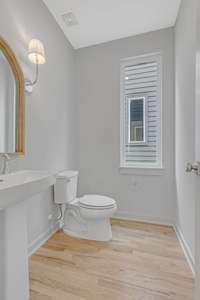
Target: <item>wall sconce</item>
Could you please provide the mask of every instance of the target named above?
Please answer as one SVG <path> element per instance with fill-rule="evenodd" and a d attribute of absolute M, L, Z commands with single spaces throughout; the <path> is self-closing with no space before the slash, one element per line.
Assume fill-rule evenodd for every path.
<path fill-rule="evenodd" d="M 37 83 L 39 74 L 39 66 L 40 64 L 44 64 L 46 60 L 45 59 L 45 54 L 44 47 L 41 41 L 37 39 L 33 39 L 29 42 L 28 53 L 28 57 L 31 62 L 36 65 L 36 70 L 35 77 L 34 81 L 27 80 L 26 83 L 26 91 L 30 93 L 31 93 L 35 84 Z"/>

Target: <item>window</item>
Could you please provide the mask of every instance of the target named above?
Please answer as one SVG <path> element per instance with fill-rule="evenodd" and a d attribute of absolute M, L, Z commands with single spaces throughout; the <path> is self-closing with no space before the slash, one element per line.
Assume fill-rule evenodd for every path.
<path fill-rule="evenodd" d="M 140 168 L 162 168 L 161 135 L 161 106 L 162 102 L 161 95 L 161 54 L 155 54 L 153 55 L 149 55 L 127 59 L 121 61 L 121 164 L 120 162 L 121 167 Z"/>
<path fill-rule="evenodd" d="M 146 139 L 145 134 L 145 123 L 144 121 L 146 116 L 145 109 L 145 97 L 128 97 L 127 102 L 128 100 L 128 119 L 129 117 L 128 124 L 128 143 L 131 144 L 136 144 L 145 143 Z"/>

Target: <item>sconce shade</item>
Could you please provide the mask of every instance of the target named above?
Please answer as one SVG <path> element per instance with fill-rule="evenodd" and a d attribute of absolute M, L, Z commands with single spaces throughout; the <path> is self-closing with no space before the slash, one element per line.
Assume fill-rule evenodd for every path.
<path fill-rule="evenodd" d="M 44 47 L 41 41 L 36 39 L 32 39 L 29 43 L 28 56 L 30 61 L 35 64 L 44 64 L 45 62 L 45 54 Z"/>

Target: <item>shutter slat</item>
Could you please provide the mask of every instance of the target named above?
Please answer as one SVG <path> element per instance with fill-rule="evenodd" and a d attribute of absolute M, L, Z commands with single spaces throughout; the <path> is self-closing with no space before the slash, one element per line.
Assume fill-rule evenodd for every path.
<path fill-rule="evenodd" d="M 133 158 L 129 157 L 127 159 L 127 163 L 128 161 L 132 162 L 130 161 L 135 162 L 141 162 L 139 163 L 144 162 L 156 162 L 156 157 L 154 158 L 143 158 L 145 157 L 141 158 L 139 156 L 137 160 L 137 158 Z"/>
<path fill-rule="evenodd" d="M 135 157 L 155 157 L 156 155 L 156 151 L 152 152 L 149 151 L 147 152 L 148 151 L 144 152 L 137 151 L 139 152 L 134 151 L 136 152 L 127 153 L 126 156 L 127 154 L 127 158 L 128 156 Z"/>
<path fill-rule="evenodd" d="M 154 72 L 157 73 L 157 67 L 147 67 L 145 68 L 140 68 L 133 70 L 126 70 L 125 72 L 125 76 L 134 75 L 142 74 L 146 74 L 150 72 Z"/>
<path fill-rule="evenodd" d="M 135 94 L 146 94 L 150 92 L 154 92 L 158 89 L 155 87 L 148 87 L 146 88 L 130 89 L 126 88 L 125 91 L 126 89 L 125 93 L 126 95 Z"/>
<path fill-rule="evenodd" d="M 131 148 L 127 148 L 129 147 L 131 146 L 126 146 L 125 152 L 127 152 L 131 153 L 136 151 L 147 152 L 149 151 L 152 152 L 156 151 L 156 145 L 154 146 L 149 147 L 151 146 L 136 147 L 134 146 Z"/>
<path fill-rule="evenodd" d="M 137 83 L 133 84 L 126 84 L 126 85 L 125 89 L 127 90 L 141 88 L 141 89 L 144 88 L 155 88 L 157 87 L 156 82 L 144 82 L 146 83 L 141 83 L 135 84 Z"/>
<path fill-rule="evenodd" d="M 147 78 L 150 79 L 157 76 L 157 72 L 153 71 L 155 72 L 148 72 L 137 74 L 131 75 L 133 74 L 128 73 L 130 74 L 125 74 L 125 78 L 126 82 L 130 80 L 136 80 L 143 79 Z"/>
<path fill-rule="evenodd" d="M 157 77 L 155 76 L 149 76 L 151 77 L 147 77 L 145 78 L 143 77 L 139 78 L 137 77 L 133 79 L 130 79 L 126 80 L 126 85 L 130 85 L 134 83 L 151 83 L 149 82 L 153 83 L 151 82 L 157 83 Z"/>
<path fill-rule="evenodd" d="M 148 101 L 148 105 L 149 109 L 150 107 L 154 107 L 157 108 L 157 105 L 156 100 L 154 101 Z M 148 96 L 148 98 L 149 98 L 149 97 Z"/>
<path fill-rule="evenodd" d="M 155 62 L 151 62 L 153 63 L 143 63 L 135 65 L 131 65 L 126 67 L 125 70 L 130 70 L 143 69 L 151 67 L 157 67 L 157 63 Z"/>

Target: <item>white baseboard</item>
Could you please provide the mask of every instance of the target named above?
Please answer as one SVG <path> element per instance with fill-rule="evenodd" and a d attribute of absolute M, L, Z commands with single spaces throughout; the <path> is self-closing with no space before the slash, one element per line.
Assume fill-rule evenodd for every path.
<path fill-rule="evenodd" d="M 59 224 L 57 223 L 52 227 L 50 228 L 46 231 L 41 234 L 33 241 L 29 244 L 28 249 L 28 253 L 29 257 L 35 253 L 55 232 L 57 232 L 59 228 Z"/>
<path fill-rule="evenodd" d="M 165 220 L 157 217 L 141 216 L 135 215 L 129 212 L 125 211 L 118 211 L 114 216 L 114 218 L 127 220 L 131 220 L 133 221 L 146 223 L 160 225 L 170 226 L 174 226 L 174 222 L 172 220 L 168 219 Z"/>
<path fill-rule="evenodd" d="M 182 232 L 181 231 L 177 226 L 173 226 L 176 233 L 178 239 L 183 251 L 187 261 L 190 267 L 193 274 L 194 276 L 195 274 L 195 261 L 189 246 L 184 237 Z"/>

